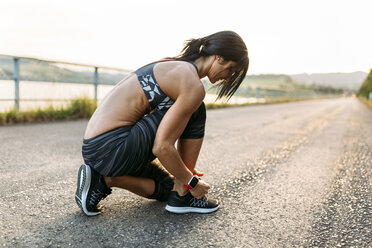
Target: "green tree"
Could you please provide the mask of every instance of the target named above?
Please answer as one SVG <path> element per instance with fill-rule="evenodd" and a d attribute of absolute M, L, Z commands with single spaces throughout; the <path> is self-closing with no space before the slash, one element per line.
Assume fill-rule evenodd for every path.
<path fill-rule="evenodd" d="M 358 96 L 361 97 L 368 99 L 370 91 L 371 93 L 372 91 L 372 68 L 371 68 L 369 73 L 367 77 L 361 86 L 358 92 Z"/>

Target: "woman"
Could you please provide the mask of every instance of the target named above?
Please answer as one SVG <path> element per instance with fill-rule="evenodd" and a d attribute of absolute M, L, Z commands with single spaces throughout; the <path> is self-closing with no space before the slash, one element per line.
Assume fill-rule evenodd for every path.
<path fill-rule="evenodd" d="M 203 139 L 206 114 L 204 103 L 205 90 L 200 79 L 207 76 L 212 84 L 216 84 L 219 88 L 218 98 L 230 98 L 238 88 L 247 73 L 249 62 L 247 48 L 240 36 L 232 31 L 223 31 L 198 39 L 189 40 L 179 56 L 152 63 L 139 69 L 118 83 L 103 100 L 89 121 L 84 137 L 82 152 L 85 164 L 80 167 L 75 199 L 78 205 L 87 216 L 98 215 L 101 209 L 97 203 L 111 193 L 111 187 L 123 188 L 141 196 L 162 201 L 169 200 L 165 210 L 176 213 L 185 213 L 189 212 L 208 213 L 215 211 L 219 206 L 217 201 L 206 197 L 210 186 L 197 177 L 203 174 L 196 171 L 195 167 Z M 160 166 L 153 162 L 156 157 L 162 164 Z M 174 147 L 177 140 L 177 149 Z"/>

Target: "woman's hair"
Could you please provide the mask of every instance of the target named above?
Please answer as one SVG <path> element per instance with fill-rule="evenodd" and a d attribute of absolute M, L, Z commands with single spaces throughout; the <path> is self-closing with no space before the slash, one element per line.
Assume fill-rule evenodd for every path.
<path fill-rule="evenodd" d="M 221 31 L 199 39 L 191 39 L 186 42 L 184 47 L 181 52 L 181 54 L 176 57 L 166 59 L 193 62 L 201 57 L 206 57 L 212 55 L 219 55 L 228 61 L 232 61 L 236 62 L 236 66 L 233 67 L 235 72 L 232 76 L 229 81 L 224 80 L 217 85 L 219 89 L 217 99 L 224 98 L 229 99 L 236 91 L 244 79 L 248 70 L 249 62 L 247 47 L 241 37 L 236 33 L 232 31 Z"/>

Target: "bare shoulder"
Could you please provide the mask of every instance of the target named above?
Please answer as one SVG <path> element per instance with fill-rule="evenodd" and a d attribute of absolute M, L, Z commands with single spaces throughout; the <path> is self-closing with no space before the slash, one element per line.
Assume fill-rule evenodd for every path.
<path fill-rule="evenodd" d="M 155 77 L 163 91 L 169 96 L 175 100 L 179 95 L 186 92 L 191 93 L 197 97 L 204 98 L 205 94 L 205 90 L 199 78 L 195 67 L 191 63 L 182 61 L 168 61 L 159 63 L 155 66 L 154 71 Z"/>

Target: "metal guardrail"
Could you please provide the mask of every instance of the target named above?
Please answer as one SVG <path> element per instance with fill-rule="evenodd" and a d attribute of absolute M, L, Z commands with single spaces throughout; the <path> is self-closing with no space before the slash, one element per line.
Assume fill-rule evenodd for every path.
<path fill-rule="evenodd" d="M 0 54 L 0 58 L 12 59 L 14 64 L 13 78 L 15 85 L 14 99 L 2 99 L 3 101 L 14 100 L 14 106 L 17 113 L 19 110 L 20 97 L 19 92 L 20 70 L 20 60 L 28 60 L 41 62 L 45 62 L 53 64 L 62 64 L 90 68 L 94 68 L 93 78 L 94 90 L 94 98 L 97 102 L 98 93 L 99 69 L 113 70 L 120 72 L 128 73 L 133 72 L 130 70 L 105 66 L 92 65 L 76 63 L 61 61 L 52 60 L 48 60 L 30 57 L 25 57 L 6 55 Z M 49 100 L 56 101 L 64 101 L 61 99 L 39 99 L 37 100 L 51 101 Z M 23 101 L 28 99 L 22 99 Z"/>
<path fill-rule="evenodd" d="M 14 99 L 0 99 L 0 101 L 14 101 L 14 107 L 17 112 L 20 108 L 20 100 L 25 101 L 68 101 L 68 99 L 54 99 L 46 98 L 30 99 L 24 98 L 20 99 L 20 73 L 21 75 L 20 61 L 24 60 L 41 62 L 51 64 L 61 64 L 94 69 L 93 74 L 93 80 L 87 84 L 94 84 L 94 100 L 98 102 L 98 85 L 110 84 L 113 85 L 116 83 L 110 80 L 110 83 L 99 83 L 99 69 L 110 70 L 123 73 L 128 73 L 133 72 L 130 70 L 112 67 L 93 65 L 84 64 L 60 61 L 52 60 L 48 60 L 36 58 L 5 55 L 0 54 L 0 59 L 5 58 L 13 61 L 14 66 L 13 73 L 13 77 L 5 80 L 14 80 L 15 87 L 14 88 Z M 300 91 L 283 90 L 279 89 L 273 89 L 258 87 L 253 88 L 250 87 L 246 88 L 239 88 L 237 92 L 233 95 L 245 98 L 254 98 L 258 101 L 263 99 L 284 98 L 315 98 L 319 96 L 313 92 L 309 92 L 304 90 Z M 86 84 L 86 82 L 79 81 L 79 82 L 74 81 L 73 83 L 82 84 Z M 203 83 L 207 89 L 206 82 L 203 79 Z M 27 81 L 37 81 L 35 80 L 21 79 Z M 63 83 L 66 81 L 59 81 L 59 83 Z M 48 80 L 44 82 L 52 82 Z M 0 80 L 2 79 L 0 74 Z"/>

